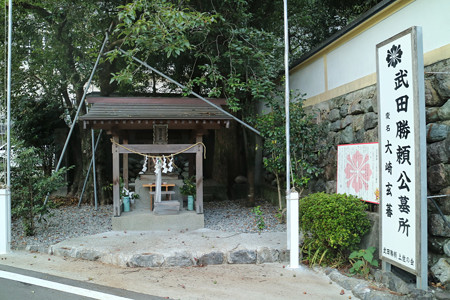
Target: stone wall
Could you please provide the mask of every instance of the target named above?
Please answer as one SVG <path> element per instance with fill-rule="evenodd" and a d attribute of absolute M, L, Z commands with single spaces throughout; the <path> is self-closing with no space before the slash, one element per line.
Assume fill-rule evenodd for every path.
<path fill-rule="evenodd" d="M 336 171 L 337 145 L 344 144 L 378 142 L 378 117 L 376 84 L 329 100 L 307 108 L 311 112 L 315 112 L 319 122 L 324 122 L 329 129 L 327 140 L 331 147 L 320 162 L 325 171 L 324 176 L 313 183 L 312 192 L 323 191 L 330 193 L 336 192 Z M 450 73 L 450 58 L 425 67 L 425 82 L 426 90 L 425 94 L 426 106 L 427 153 L 428 195 L 450 195 Z M 431 199 L 428 199 L 429 265 L 435 276 L 443 282 L 450 283 L 450 229 L 445 223 Z M 434 199 L 450 224 L 450 196 Z"/>

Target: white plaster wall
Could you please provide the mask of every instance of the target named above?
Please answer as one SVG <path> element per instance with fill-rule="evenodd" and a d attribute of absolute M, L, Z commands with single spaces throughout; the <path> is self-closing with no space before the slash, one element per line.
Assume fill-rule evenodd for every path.
<path fill-rule="evenodd" d="M 381 42 L 402 31 L 412 26 L 421 26 L 423 34 L 423 43 L 424 53 L 441 47 L 450 44 L 450 0 L 417 0 L 365 31 L 348 42 L 335 49 L 327 54 L 327 64 L 328 90 L 330 90 L 376 72 L 376 45 Z M 317 84 L 321 82 L 323 77 L 323 65 L 316 61 L 304 68 L 291 73 L 290 84 L 308 93 L 307 98 L 308 98 L 323 92 Z M 318 61 L 323 62 L 323 58 L 319 58 Z"/>
<path fill-rule="evenodd" d="M 324 92 L 325 90 L 325 76 L 324 61 L 322 58 L 313 62 L 307 66 L 299 72 L 296 72 L 290 75 L 290 79 L 289 81 L 291 90 L 298 90 L 302 93 L 306 93 L 306 98 L 314 96 Z"/>

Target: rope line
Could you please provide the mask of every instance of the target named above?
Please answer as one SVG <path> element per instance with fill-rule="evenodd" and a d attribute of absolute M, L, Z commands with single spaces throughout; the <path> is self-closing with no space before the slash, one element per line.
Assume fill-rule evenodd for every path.
<path fill-rule="evenodd" d="M 111 142 L 116 145 L 132 153 L 146 157 L 153 159 L 160 159 L 164 157 L 169 157 L 173 158 L 175 156 L 183 153 L 199 145 L 203 146 L 204 159 L 206 159 L 206 147 L 202 142 L 198 142 L 180 151 L 173 154 L 167 155 L 157 156 L 145 154 L 134 150 L 123 145 L 118 143 L 111 138 Z"/>

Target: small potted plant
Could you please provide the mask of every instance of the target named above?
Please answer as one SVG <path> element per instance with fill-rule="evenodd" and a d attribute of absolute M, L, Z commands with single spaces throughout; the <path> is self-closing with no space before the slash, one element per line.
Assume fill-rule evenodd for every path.
<path fill-rule="evenodd" d="M 121 187 L 120 192 L 120 196 L 122 200 L 123 204 L 123 211 L 126 212 L 130 211 L 130 194 L 129 190 L 124 187 Z"/>
<path fill-rule="evenodd" d="M 135 204 L 135 200 L 140 198 L 139 194 L 138 194 L 135 192 L 129 192 L 129 194 L 131 205 L 134 205 Z"/>
<path fill-rule="evenodd" d="M 186 178 L 183 181 L 183 185 L 180 189 L 180 193 L 185 196 L 187 196 L 188 202 L 188 210 L 193 210 L 193 207 L 194 199 L 196 195 L 196 187 L 195 178 L 196 177 L 193 176 Z"/>
<path fill-rule="evenodd" d="M 131 193 L 125 188 L 123 179 L 120 176 L 119 183 L 119 193 L 122 210 L 123 211 L 128 212 L 130 209 L 130 200 L 131 196 L 130 195 Z M 102 188 L 106 191 L 112 191 L 113 189 L 113 185 L 112 183 Z"/>

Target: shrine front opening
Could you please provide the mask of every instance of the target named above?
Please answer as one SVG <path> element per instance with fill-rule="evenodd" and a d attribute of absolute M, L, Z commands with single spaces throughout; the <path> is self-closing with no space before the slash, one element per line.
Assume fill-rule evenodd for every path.
<path fill-rule="evenodd" d="M 111 137 L 112 149 L 112 169 L 114 221 L 118 219 L 123 219 L 129 213 L 122 210 L 121 199 L 121 182 L 125 188 L 129 189 L 133 183 L 129 182 L 129 156 L 139 156 L 147 160 L 149 164 L 144 164 L 147 168 L 134 183 L 135 191 L 142 195 L 148 194 L 148 209 L 145 213 L 155 215 L 150 209 L 150 189 L 143 184 L 156 184 L 153 199 L 158 201 L 166 199 L 161 191 L 161 184 L 170 182 L 174 184 L 174 192 L 170 200 L 181 200 L 179 194 L 179 188 L 182 184 L 182 178 L 172 178 L 167 174 L 162 174 L 159 178 L 155 172 L 155 162 L 160 161 L 160 169 L 168 168 L 168 163 L 180 155 L 188 158 L 190 165 L 190 173 L 195 176 L 196 194 L 194 214 L 203 217 L 203 162 L 205 150 L 202 137 L 210 131 L 229 127 L 231 119 L 230 117 L 198 99 L 186 98 L 113 97 L 88 97 L 87 100 L 91 105 L 89 112 L 80 118 L 85 129 L 103 129 Z M 209 99 L 217 105 L 224 105 L 225 101 L 221 99 Z M 143 230 L 142 227 L 130 225 L 127 230 Z M 170 215 L 171 225 L 178 223 Z M 122 157 L 122 173 L 120 167 L 121 163 Z"/>

